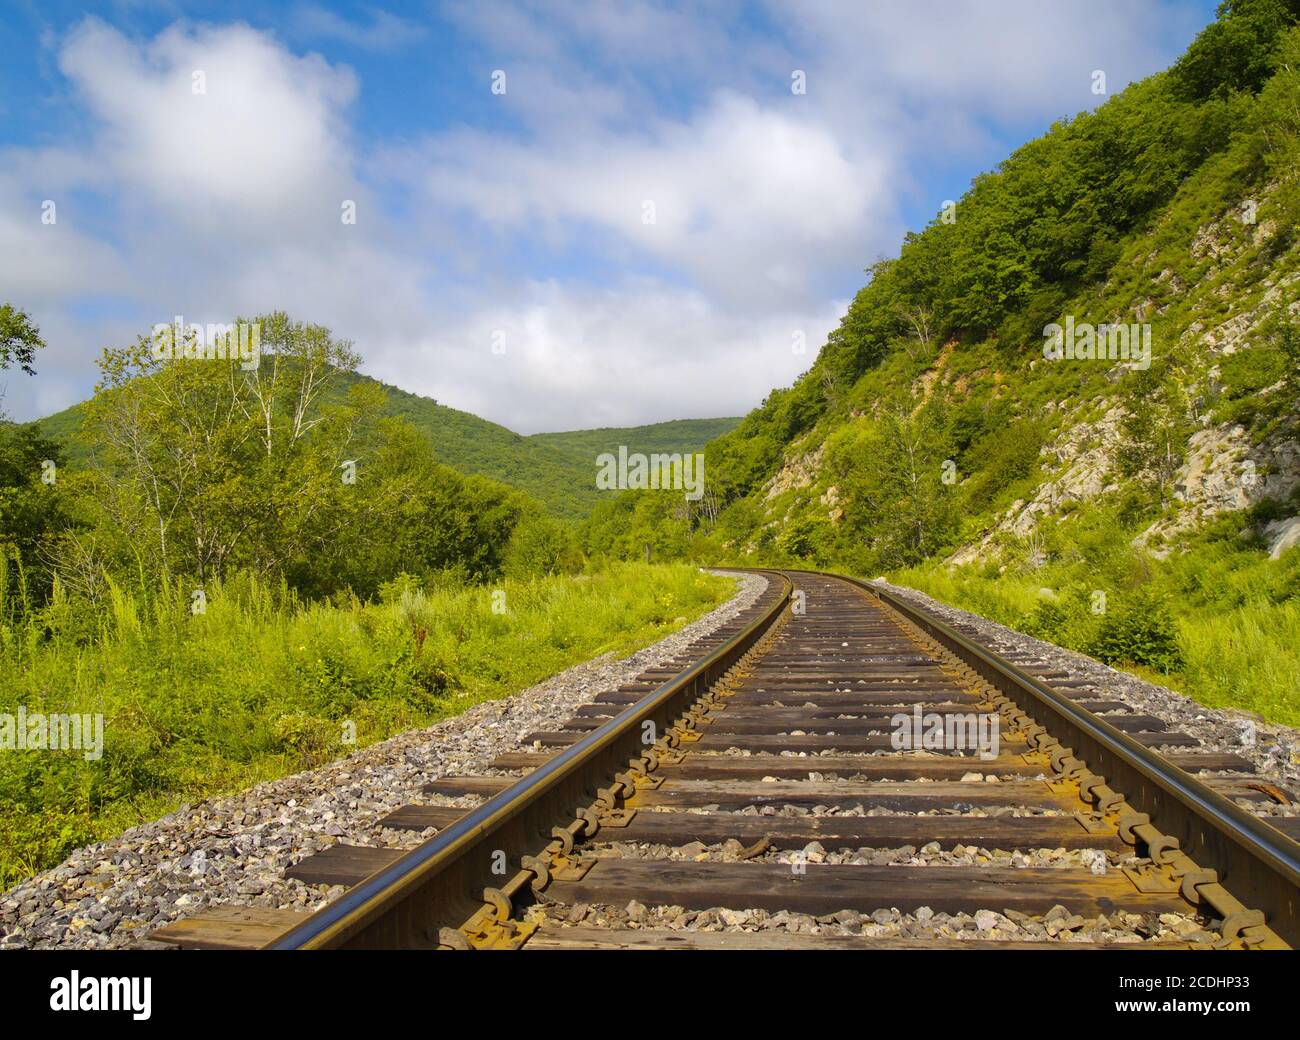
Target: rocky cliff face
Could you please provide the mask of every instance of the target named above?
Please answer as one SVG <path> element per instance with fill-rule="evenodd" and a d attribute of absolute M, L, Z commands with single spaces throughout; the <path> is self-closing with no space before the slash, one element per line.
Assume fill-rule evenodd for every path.
<path fill-rule="evenodd" d="M 1266 326 L 1279 312 L 1300 315 L 1300 302 L 1293 302 L 1300 280 L 1293 253 L 1260 270 L 1259 249 L 1278 230 L 1274 221 L 1244 226 L 1237 205 L 1199 227 L 1191 237 L 1187 258 L 1200 264 L 1196 283 L 1186 284 L 1151 250 L 1141 261 L 1146 287 L 1134 297 L 1127 314 L 1112 315 L 1111 321 L 1151 320 L 1164 326 L 1157 341 L 1180 356 L 1179 378 L 1191 412 L 1191 432 L 1179 446 L 1182 459 L 1170 483 L 1170 507 L 1137 535 L 1133 543 L 1161 557 L 1176 549 L 1182 537 L 1221 513 L 1246 510 L 1268 499 L 1286 503 L 1300 488 L 1300 441 L 1294 419 L 1257 430 L 1238 422 L 1215 421 L 1215 406 L 1228 391 L 1221 368 L 1227 358 L 1259 342 Z M 1129 480 L 1121 470 L 1117 450 L 1124 440 L 1123 423 L 1135 405 L 1127 367 L 1119 363 L 1106 373 L 1107 395 L 1102 399 L 1051 401 L 1044 410 L 1062 419 L 1038 455 L 1038 479 L 1030 494 L 1000 504 L 983 529 L 949 556 L 949 562 L 962 565 L 994 556 L 1008 540 L 1031 542 L 1041 523 L 1125 490 Z M 836 524 L 845 516 L 840 492 L 823 473 L 825 438 L 837 421 L 828 420 L 789 447 L 782 467 L 763 487 L 762 500 L 768 512 L 767 526 L 779 526 L 802 510 Z M 969 377 L 945 371 L 953 357 L 950 343 L 909 387 L 918 408 L 936 392 L 964 394 Z M 1260 528 L 1274 557 L 1300 541 L 1299 515 L 1272 519 Z M 1034 358 L 1013 378 L 1028 381 L 1042 374 L 1046 363 Z M 1016 385 L 1003 371 L 991 376 L 999 390 Z M 795 501 L 777 502 L 787 491 L 809 491 Z M 1281 393 L 1281 383 L 1262 392 Z"/>
<path fill-rule="evenodd" d="M 824 455 L 824 445 L 810 451 L 801 450 L 797 447 L 788 452 L 782 467 L 764 486 L 764 500 L 769 503 L 787 491 L 811 487 L 818 482 L 822 462 Z"/>

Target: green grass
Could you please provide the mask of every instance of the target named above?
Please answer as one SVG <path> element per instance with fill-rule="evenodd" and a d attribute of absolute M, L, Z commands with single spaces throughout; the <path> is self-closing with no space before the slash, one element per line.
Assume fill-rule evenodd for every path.
<path fill-rule="evenodd" d="M 617 564 L 588 574 L 422 592 L 394 584 L 381 603 L 302 604 L 288 590 L 241 577 L 209 589 L 206 613 L 192 616 L 184 589 L 133 595 L 119 590 L 93 615 L 61 598 L 30 628 L 0 627 L 0 711 L 103 713 L 105 744 L 102 760 L 87 763 L 79 752 L 0 752 L 0 889 L 61 860 L 73 849 L 195 801 L 318 765 L 399 732 L 458 714 L 473 704 L 516 692 L 561 669 L 605 653 L 624 654 L 661 638 L 728 598 L 734 583 L 684 565 Z M 505 613 L 492 610 L 496 592 L 504 592 Z M 353 727 L 356 744 L 343 743 Z"/>
<path fill-rule="evenodd" d="M 1279 605 L 1252 603 L 1223 614 L 1201 614 L 1181 621 L 1181 643 L 1186 661 L 1181 676 L 1187 690 L 1201 702 L 1217 707 L 1238 707 L 1253 711 L 1272 721 L 1300 727 L 1300 604 L 1294 601 Z"/>
<path fill-rule="evenodd" d="M 1031 572 L 1011 568 L 1001 576 L 975 566 L 954 569 L 934 562 L 890 574 L 891 581 L 920 590 L 945 603 L 987 617 L 1017 630 L 1096 657 L 1185 694 L 1210 707 L 1245 709 L 1273 723 L 1300 727 L 1300 599 L 1295 595 L 1300 578 L 1300 553 L 1294 550 L 1278 561 L 1269 561 L 1262 552 L 1229 547 L 1208 537 L 1195 543 L 1189 551 L 1162 562 L 1142 557 L 1114 565 L 1108 574 L 1077 561 L 1056 561 Z M 1106 592 L 1106 614 L 1092 613 L 1093 591 Z"/>

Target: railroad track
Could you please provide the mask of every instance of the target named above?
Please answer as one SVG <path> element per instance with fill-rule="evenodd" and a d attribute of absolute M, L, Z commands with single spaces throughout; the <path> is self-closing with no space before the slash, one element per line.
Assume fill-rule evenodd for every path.
<path fill-rule="evenodd" d="M 312 885 L 347 885 L 344 895 L 312 914 L 227 906 L 163 928 L 152 937 L 182 946 L 257 948 L 485 948 L 1059 946 L 1082 925 L 1172 921 L 1179 930 L 1160 944 L 1264 949 L 1300 946 L 1300 851 L 1292 818 L 1268 820 L 1242 806 L 1271 797 L 1245 758 L 1198 749 L 1196 740 L 1044 667 L 1018 667 L 884 589 L 821 573 L 763 571 L 769 586 L 751 607 L 694 646 L 673 667 L 653 670 L 581 707 L 558 731 L 530 734 L 527 749 L 498 756 L 487 775 L 440 777 L 425 788 L 432 799 L 482 799 L 474 809 L 432 802 L 398 808 L 384 825 L 434 835 L 409 851 L 339 844 L 299 862 L 289 873 Z M 907 922 L 905 937 L 870 935 L 870 924 Z M 950 936 L 957 921 L 971 938 Z"/>

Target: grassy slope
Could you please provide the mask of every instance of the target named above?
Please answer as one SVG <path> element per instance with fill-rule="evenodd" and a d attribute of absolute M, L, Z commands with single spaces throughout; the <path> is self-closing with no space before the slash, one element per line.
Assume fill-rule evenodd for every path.
<path fill-rule="evenodd" d="M 147 604 L 128 593 L 118 594 L 97 638 L 87 646 L 70 637 L 0 630 L 0 646 L 20 667 L 0 669 L 0 711 L 103 713 L 105 742 L 103 760 L 87 763 L 78 752 L 0 754 L 0 889 L 62 859 L 73 849 L 202 798 L 307 769 L 404 730 L 456 715 L 475 703 L 512 694 L 562 669 L 604 653 L 625 654 L 663 638 L 729 597 L 734 582 L 681 565 L 618 564 L 591 574 L 501 583 L 507 612 L 493 612 L 493 588 L 474 587 L 410 594 L 380 605 L 299 605 L 282 591 L 242 578 L 210 591 L 206 614 L 190 617 L 182 594 L 158 594 Z M 355 724 L 355 745 L 340 743 L 346 721 Z"/>
<path fill-rule="evenodd" d="M 569 519 L 585 517 L 600 496 L 594 482 L 596 455 L 624 444 L 634 451 L 699 451 L 706 442 L 729 431 L 739 422 L 738 418 L 679 420 L 645 426 L 542 434 L 524 436 L 482 418 L 383 383 L 387 396 L 386 413 L 406 420 L 429 437 L 439 461 L 462 472 L 482 475 L 521 489 L 544 504 L 553 515 Z M 81 426 L 82 407 L 78 404 L 37 422 L 44 435 L 69 446 L 70 459 L 74 465 L 79 458 L 75 437 Z M 369 377 L 356 375 L 343 383 L 367 381 Z"/>
<path fill-rule="evenodd" d="M 1098 657 L 1114 656 L 1114 663 L 1215 707 L 1245 709 L 1274 722 L 1300 727 L 1300 551 L 1276 562 L 1208 531 L 1190 540 L 1184 552 L 1146 575 L 1141 585 L 1146 595 L 1131 606 L 1124 591 L 1141 580 L 1122 571 L 1141 561 L 1116 551 L 1113 568 L 1089 568 L 1077 560 L 1058 559 L 1036 568 L 1013 567 L 995 576 L 978 567 L 949 568 L 936 561 L 891 573 L 890 580 L 922 590 L 942 602 L 985 616 L 1027 634 Z M 1153 621 L 1167 629 L 1169 657 L 1159 669 L 1133 665 L 1129 660 L 1151 644 Z M 1098 589 L 1107 595 L 1107 614 L 1092 613 L 1093 595 Z"/>

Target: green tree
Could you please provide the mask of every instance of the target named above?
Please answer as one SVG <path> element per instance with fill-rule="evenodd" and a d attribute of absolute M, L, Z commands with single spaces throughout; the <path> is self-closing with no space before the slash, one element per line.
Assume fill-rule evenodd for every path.
<path fill-rule="evenodd" d="M 340 532 L 383 504 L 364 493 L 364 461 L 357 456 L 362 432 L 373 425 L 384 400 L 378 388 L 354 386 L 341 403 L 330 403 L 329 388 L 359 361 L 349 342 L 337 340 L 324 327 L 293 322 L 278 312 L 255 320 L 262 328 L 260 364 L 249 372 L 237 359 L 162 359 L 145 337 L 127 348 L 106 350 L 101 360 L 102 379 L 86 409 L 86 436 L 91 444 L 92 500 L 103 550 L 119 564 L 163 576 L 188 575 L 201 582 L 244 566 L 262 574 L 311 571 L 314 559 L 336 555 Z"/>
<path fill-rule="evenodd" d="M 365 484 L 360 495 L 347 498 L 365 510 L 349 526 L 338 557 L 339 571 L 328 584 L 346 585 L 367 596 L 388 577 L 404 571 L 427 582 L 438 574 L 456 573 L 462 580 L 483 581 L 496 576 L 504 566 L 507 545 L 522 517 L 541 508 L 524 495 L 484 477 L 464 475 L 436 461 L 427 437 L 402 419 L 385 419 L 380 423 L 374 445 L 366 448 Z"/>
<path fill-rule="evenodd" d="M 47 551 L 53 541 L 71 525 L 60 476 L 63 459 L 60 447 L 41 435 L 33 424 L 19 425 L 0 421 L 0 558 L 0 609 L 7 603 L 14 608 L 39 605 L 45 601 L 51 588 L 52 572 L 46 562 Z M 14 610 L 0 610 L 0 621 Z"/>
<path fill-rule="evenodd" d="M 6 369 L 16 365 L 29 375 L 35 374 L 34 364 L 35 352 L 45 346 L 37 326 L 26 313 L 7 303 L 0 306 L 0 369 Z"/>
<path fill-rule="evenodd" d="M 1161 507 L 1166 504 L 1172 491 L 1173 480 L 1185 457 L 1187 442 L 1195 428 L 1190 416 L 1189 402 L 1181 384 L 1172 373 L 1153 367 L 1132 375 L 1134 385 L 1120 429 L 1124 439 L 1118 448 L 1117 459 L 1121 473 L 1140 481 L 1156 496 Z"/>
<path fill-rule="evenodd" d="M 536 511 L 522 520 L 512 533 L 504 555 L 504 571 L 512 577 L 524 577 L 532 575 L 550 575 L 574 570 L 580 559 L 572 532 L 567 526 Z"/>
<path fill-rule="evenodd" d="M 1181 96 L 1198 100 L 1242 90 L 1258 91 L 1274 67 L 1274 44 L 1280 34 L 1300 16 L 1300 4 L 1293 0 L 1224 0 L 1219 7 L 1217 20 L 1205 28 L 1170 71 Z"/>
<path fill-rule="evenodd" d="M 57 482 L 63 456 L 59 447 L 45 437 L 32 425 L 17 425 L 6 421 L 0 410 L 0 623 L 14 615 L 16 609 L 40 604 L 50 592 L 51 572 L 42 560 L 42 553 L 69 522 Z M 25 312 L 7 303 L 0 306 L 0 371 L 15 366 L 33 376 L 36 351 L 46 346 L 36 325 Z"/>
<path fill-rule="evenodd" d="M 936 403 L 912 411 L 905 396 L 882 405 L 874 422 L 860 427 L 828 449 L 831 470 L 844 496 L 845 522 L 853 535 L 870 543 L 882 567 L 912 566 L 938 551 L 951 536 L 958 522 L 953 495 L 957 473 L 950 464 L 944 412 Z"/>

